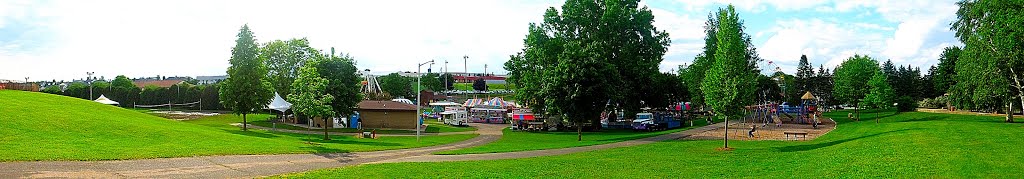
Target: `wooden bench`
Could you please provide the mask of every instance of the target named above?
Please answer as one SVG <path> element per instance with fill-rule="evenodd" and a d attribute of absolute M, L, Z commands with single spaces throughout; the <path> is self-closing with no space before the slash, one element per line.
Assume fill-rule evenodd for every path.
<path fill-rule="evenodd" d="M 784 131 L 786 141 L 787 140 L 789 140 L 789 137 L 792 135 L 794 139 L 798 139 L 799 136 L 802 136 L 804 140 L 806 140 L 807 132 L 789 131 Z"/>

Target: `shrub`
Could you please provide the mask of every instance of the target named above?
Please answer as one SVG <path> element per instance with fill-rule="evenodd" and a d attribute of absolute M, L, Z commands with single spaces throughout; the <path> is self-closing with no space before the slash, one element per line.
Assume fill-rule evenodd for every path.
<path fill-rule="evenodd" d="M 929 99 L 928 98 L 924 99 L 920 102 L 920 106 L 925 108 L 934 109 L 938 109 L 945 108 L 946 106 L 947 98 L 943 96 L 940 96 L 935 98 Z"/>
<path fill-rule="evenodd" d="M 915 111 L 918 106 L 917 102 L 914 101 L 911 97 L 907 96 L 903 96 L 898 98 L 895 102 L 898 103 L 896 107 L 898 111 L 903 112 L 911 111 Z"/>

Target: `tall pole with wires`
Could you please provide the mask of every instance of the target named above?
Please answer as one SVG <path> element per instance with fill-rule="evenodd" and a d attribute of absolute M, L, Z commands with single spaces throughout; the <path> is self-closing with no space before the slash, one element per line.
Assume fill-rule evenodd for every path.
<path fill-rule="evenodd" d="M 88 78 L 86 79 L 88 84 L 89 84 L 89 95 L 89 100 L 93 100 L 93 89 L 92 82 L 92 78 L 91 76 L 96 72 L 87 72 Z"/>
<path fill-rule="evenodd" d="M 420 70 L 423 65 L 431 64 L 431 66 L 434 62 L 434 60 L 430 60 L 430 61 L 423 63 L 419 64 L 417 68 L 417 99 L 415 103 L 417 111 L 416 114 L 416 132 L 417 142 L 421 141 L 420 140 L 422 122 L 421 117 L 422 119 L 421 106 L 422 101 L 421 94 L 421 79 L 423 75 L 422 75 Z"/>

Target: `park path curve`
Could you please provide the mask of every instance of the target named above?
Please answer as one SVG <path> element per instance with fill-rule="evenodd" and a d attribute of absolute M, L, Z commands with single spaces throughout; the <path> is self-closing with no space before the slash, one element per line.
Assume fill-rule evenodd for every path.
<path fill-rule="evenodd" d="M 647 144 L 659 141 L 678 139 L 720 127 L 725 123 L 718 123 L 709 126 L 641 139 L 606 144 L 569 148 L 500 153 L 453 155 L 435 155 L 431 153 L 483 145 L 500 139 L 505 125 L 472 124 L 479 129 L 475 132 L 480 136 L 464 141 L 436 146 L 407 149 L 366 152 L 319 154 L 240 155 L 131 160 L 109 161 L 47 161 L 25 162 L 0 162 L 0 178 L 246 178 L 275 175 L 372 163 L 420 162 L 487 160 L 492 160 L 549 156 Z"/>
<path fill-rule="evenodd" d="M 253 125 L 249 124 L 247 128 L 252 128 L 270 131 L 301 134 L 320 135 L 324 134 L 322 129 L 300 130 L 285 129 L 279 128 L 275 128 L 260 126 Z M 421 133 L 421 136 L 429 136 L 448 135 L 471 134 L 476 134 L 476 131 L 463 131 L 461 132 L 451 132 L 429 133 L 425 132 Z M 377 136 L 406 136 L 404 137 L 412 136 L 416 136 L 416 133 L 401 133 L 397 134 L 377 134 Z M 331 135 L 355 135 L 359 133 L 343 132 L 327 132 Z M 240 123 L 234 123 L 230 125 L 241 127 L 243 125 Z"/>
<path fill-rule="evenodd" d="M 567 148 L 538 150 L 514 152 L 474 154 L 452 155 L 425 155 L 385 160 L 370 163 L 385 163 L 408 162 L 435 162 L 458 161 L 494 160 L 523 158 L 558 155 L 592 151 L 613 148 L 626 147 L 647 144 L 661 141 L 681 139 L 693 135 L 723 127 L 725 123 L 714 124 L 672 133 L 645 138 L 605 144 Z"/>
<path fill-rule="evenodd" d="M 428 155 L 434 152 L 452 150 L 482 145 L 500 139 L 504 125 L 482 124 L 473 124 L 479 129 L 475 132 L 480 135 L 474 138 L 454 143 L 428 147 L 368 152 L 318 154 L 241 155 L 191 157 L 129 160 L 105 161 L 44 161 L 22 162 L 0 162 L 0 178 L 247 178 L 282 174 L 306 171 L 318 169 L 340 167 L 413 156 Z"/>

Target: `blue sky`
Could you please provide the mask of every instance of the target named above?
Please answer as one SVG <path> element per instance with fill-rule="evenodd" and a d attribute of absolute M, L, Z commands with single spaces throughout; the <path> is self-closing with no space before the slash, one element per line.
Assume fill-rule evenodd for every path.
<path fill-rule="evenodd" d="M 539 21 L 546 7 L 562 5 L 562 1 L 527 0 L 519 1 L 487 1 L 465 0 L 441 1 L 318 1 L 308 0 L 286 1 L 124 1 L 114 0 L 82 1 L 60 0 L 34 1 L 9 0 L 0 2 L 0 68 L 0 79 L 21 80 L 26 76 L 36 80 L 66 80 L 83 78 L 88 70 L 109 78 L 121 74 L 134 77 L 164 75 L 176 76 L 223 75 L 238 28 L 248 22 L 259 41 L 308 37 L 315 48 L 326 49 L 333 47 L 357 58 L 359 67 L 381 73 L 400 71 L 415 71 L 416 63 L 433 59 L 438 61 L 433 68 L 440 71 L 447 59 L 451 71 L 462 71 L 465 65 L 472 72 L 483 72 L 486 63 L 488 72 L 503 73 L 502 64 L 508 57 L 521 49 L 528 23 Z M 670 33 L 673 42 L 661 66 L 661 71 L 672 71 L 682 64 L 689 64 L 703 46 L 703 24 L 709 12 L 730 3 L 736 6 L 761 56 L 789 73 L 793 73 L 800 54 L 806 54 L 815 66 L 823 64 L 830 69 L 852 54 L 866 54 L 881 60 L 892 59 L 895 64 L 925 67 L 935 64 L 942 48 L 961 44 L 948 29 L 957 7 L 952 0 L 871 1 L 760 0 L 722 1 L 718 0 L 642 0 L 655 14 L 655 26 Z M 462 63 L 464 55 L 469 57 L 469 64 Z M 770 68 L 766 61 L 762 66 Z"/>

